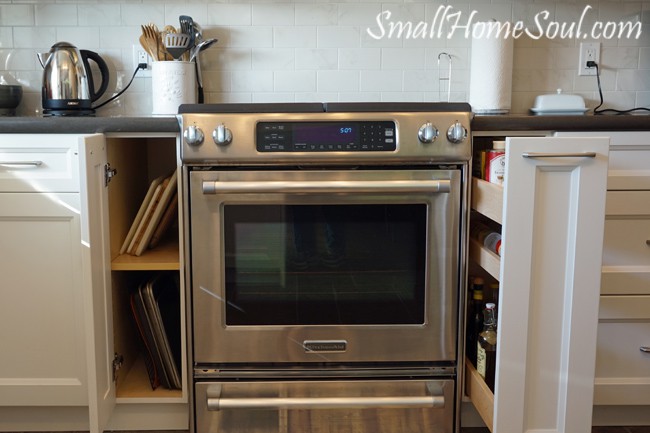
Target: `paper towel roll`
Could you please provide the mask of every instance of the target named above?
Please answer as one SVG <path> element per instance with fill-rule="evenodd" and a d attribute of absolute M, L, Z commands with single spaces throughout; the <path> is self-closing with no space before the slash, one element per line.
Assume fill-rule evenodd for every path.
<path fill-rule="evenodd" d="M 480 114 L 504 114 L 509 113 L 511 106 L 513 59 L 513 50 L 514 42 L 511 36 L 506 38 L 503 34 L 497 35 L 497 31 L 488 32 L 485 27 L 495 23 L 478 23 L 474 24 L 471 50 L 470 67 L 470 79 L 469 102 L 474 112 Z M 481 32 L 476 26 L 481 26 L 486 31 Z"/>

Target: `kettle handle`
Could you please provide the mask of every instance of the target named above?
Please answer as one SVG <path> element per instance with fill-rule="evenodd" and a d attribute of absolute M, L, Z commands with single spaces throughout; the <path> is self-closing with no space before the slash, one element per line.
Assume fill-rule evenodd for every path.
<path fill-rule="evenodd" d="M 83 63 L 87 73 L 88 82 L 91 98 L 91 102 L 95 102 L 97 100 L 104 94 L 108 87 L 109 81 L 109 70 L 107 64 L 99 54 L 92 51 L 81 49 L 80 52 Z M 99 68 L 101 75 L 101 84 L 99 90 L 95 93 L 94 87 L 94 83 L 91 70 L 87 59 L 93 60 Z"/>

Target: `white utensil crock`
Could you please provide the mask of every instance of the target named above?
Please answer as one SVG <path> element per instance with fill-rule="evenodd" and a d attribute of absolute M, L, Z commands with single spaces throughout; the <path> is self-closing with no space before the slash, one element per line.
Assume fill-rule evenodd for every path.
<path fill-rule="evenodd" d="M 152 103 L 153 107 L 152 112 L 153 115 L 176 115 L 180 104 L 189 104 L 197 102 L 196 89 L 196 79 L 194 63 L 181 61 L 157 61 L 152 63 Z"/>

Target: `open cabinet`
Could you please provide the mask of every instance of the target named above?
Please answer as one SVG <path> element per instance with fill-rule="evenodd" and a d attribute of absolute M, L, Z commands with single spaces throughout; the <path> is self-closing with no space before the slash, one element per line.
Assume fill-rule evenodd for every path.
<path fill-rule="evenodd" d="M 506 141 L 506 171 L 504 187 L 475 178 L 472 184 L 472 209 L 502 228 L 501 257 L 470 240 L 469 261 L 499 282 L 497 355 L 494 393 L 490 390 L 470 362 L 466 362 L 465 391 L 490 430 L 499 433 L 536 431 L 572 433 L 591 432 L 591 420 L 598 309 L 609 143 L 608 138 L 590 138 L 508 137 Z"/>
<path fill-rule="evenodd" d="M 140 137 L 92 135 L 85 138 L 82 169 L 86 189 L 82 194 L 82 211 L 89 215 L 81 237 L 88 247 L 85 256 L 89 264 L 86 284 L 93 288 L 86 301 L 87 321 L 92 322 L 92 333 L 88 336 L 90 377 L 95 379 L 90 385 L 90 431 L 117 430 L 186 429 L 188 425 L 186 359 L 184 334 L 184 290 L 180 276 L 179 221 L 176 215 L 169 229 L 155 248 L 148 248 L 139 256 L 119 252 L 153 180 L 161 176 L 168 176 L 177 170 L 176 135 Z M 176 365 L 179 378 L 177 389 L 168 389 L 162 384 L 153 389 L 148 371 L 145 353 L 148 346 L 144 344 L 131 304 L 132 295 L 142 284 L 159 276 L 178 280 L 178 292 L 172 298 L 178 328 L 166 326 L 178 334 L 178 339 L 168 342 L 178 355 Z"/>

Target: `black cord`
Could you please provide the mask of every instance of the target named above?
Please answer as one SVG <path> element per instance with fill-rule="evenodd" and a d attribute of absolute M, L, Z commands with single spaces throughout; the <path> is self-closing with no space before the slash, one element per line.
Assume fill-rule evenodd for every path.
<path fill-rule="evenodd" d="M 129 87 L 132 83 L 135 77 L 140 69 L 146 69 L 147 65 L 143 63 L 141 63 L 137 65 L 137 66 L 128 84 L 119 92 L 110 98 L 99 105 L 95 107 L 92 108 L 94 109 L 98 109 L 113 101 L 124 93 Z"/>
<path fill-rule="evenodd" d="M 607 113 L 624 114 L 628 114 L 637 111 L 650 111 L 650 109 L 643 107 L 639 107 L 631 109 L 626 110 L 606 109 L 598 109 L 604 104 L 603 95 L 602 91 L 598 64 L 595 62 L 589 61 L 591 62 L 587 62 L 587 67 L 596 67 L 596 74 L 599 94 L 600 102 L 598 106 L 594 108 L 594 113 L 595 115 Z"/>

